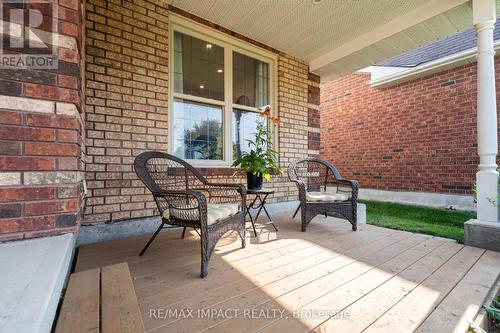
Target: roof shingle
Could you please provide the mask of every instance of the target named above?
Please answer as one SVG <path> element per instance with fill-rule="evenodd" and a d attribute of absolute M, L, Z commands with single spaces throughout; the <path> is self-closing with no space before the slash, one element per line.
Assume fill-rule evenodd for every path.
<path fill-rule="evenodd" d="M 461 52 L 476 47 L 476 41 L 475 28 L 471 28 L 451 36 L 431 43 L 410 51 L 401 54 L 389 59 L 375 64 L 378 66 L 401 67 L 413 67 L 441 58 Z M 500 39 L 500 20 L 495 23 L 494 40 L 496 41 Z"/>

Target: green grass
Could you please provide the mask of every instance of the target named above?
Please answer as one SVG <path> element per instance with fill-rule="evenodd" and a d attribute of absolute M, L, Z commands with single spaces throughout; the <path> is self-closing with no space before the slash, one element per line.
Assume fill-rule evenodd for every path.
<path fill-rule="evenodd" d="M 464 222 L 476 216 L 474 212 L 466 212 L 432 208 L 400 204 L 374 201 L 359 201 L 367 205 L 367 223 L 383 227 L 421 233 L 448 238 L 454 239 L 462 243 L 464 235 Z"/>

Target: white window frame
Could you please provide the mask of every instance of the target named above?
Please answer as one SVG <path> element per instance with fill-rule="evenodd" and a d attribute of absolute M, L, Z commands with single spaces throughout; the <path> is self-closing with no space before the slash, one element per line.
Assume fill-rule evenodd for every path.
<path fill-rule="evenodd" d="M 196 101 L 213 105 L 222 106 L 223 118 L 223 160 L 208 160 L 190 159 L 186 161 L 197 167 L 230 167 L 233 162 L 233 158 L 232 143 L 234 132 L 232 121 L 233 115 L 233 108 L 249 111 L 257 111 L 257 107 L 251 107 L 235 104 L 233 102 L 233 87 L 232 78 L 233 74 L 232 57 L 233 51 L 240 53 L 269 64 L 269 70 L 270 80 L 269 84 L 270 90 L 269 102 L 274 116 L 277 116 L 277 104 L 276 100 L 277 96 L 277 62 L 278 56 L 274 53 L 225 34 L 201 24 L 185 18 L 170 12 L 169 37 L 169 102 L 168 151 L 173 154 L 174 140 L 173 134 L 174 124 L 173 112 L 174 108 L 174 98 L 184 98 L 191 101 Z M 209 42 L 224 48 L 224 101 L 220 101 L 201 97 L 192 96 L 174 92 L 174 56 L 174 31 L 189 35 Z M 277 133 L 273 133 L 273 141 L 275 150 L 277 150 Z"/>

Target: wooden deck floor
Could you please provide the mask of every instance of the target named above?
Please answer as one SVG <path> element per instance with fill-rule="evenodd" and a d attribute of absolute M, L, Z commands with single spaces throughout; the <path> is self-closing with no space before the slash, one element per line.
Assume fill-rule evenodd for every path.
<path fill-rule="evenodd" d="M 247 247 L 241 250 L 239 240 L 235 234 L 229 234 L 220 241 L 211 260 L 208 278 L 199 278 L 200 260 L 199 237 L 193 232 L 182 241 L 178 229 L 161 234 L 142 258 L 136 256 L 148 237 L 121 239 L 80 247 L 75 270 L 79 271 L 116 263 L 128 261 L 147 332 L 304 332 L 308 331 L 325 332 L 464 332 L 498 278 L 500 270 L 500 253 L 468 247 L 438 238 L 366 225 L 362 225 L 357 232 L 352 232 L 348 223 L 332 218 L 316 217 L 305 234 L 300 232 L 299 222 L 288 215 L 275 216 L 279 232 L 275 233 L 271 228 L 262 229 L 257 238 L 248 232 Z"/>

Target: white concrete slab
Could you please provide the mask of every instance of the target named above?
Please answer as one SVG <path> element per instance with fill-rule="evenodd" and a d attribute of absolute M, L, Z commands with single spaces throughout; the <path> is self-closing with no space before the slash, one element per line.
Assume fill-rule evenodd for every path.
<path fill-rule="evenodd" d="M 422 192 L 392 191 L 386 190 L 368 189 L 364 188 L 359 190 L 359 199 L 399 203 L 403 204 L 416 205 L 438 208 L 447 208 L 465 211 L 476 211 L 476 205 L 472 196 L 468 195 L 461 195 L 440 193 Z"/>
<path fill-rule="evenodd" d="M 71 266 L 75 243 L 75 238 L 73 234 L 10 242 L 0 243 L 0 266 L 1 270 L 0 277 L 0 332 L 33 333 L 47 333 L 51 331 L 61 293 Z"/>

